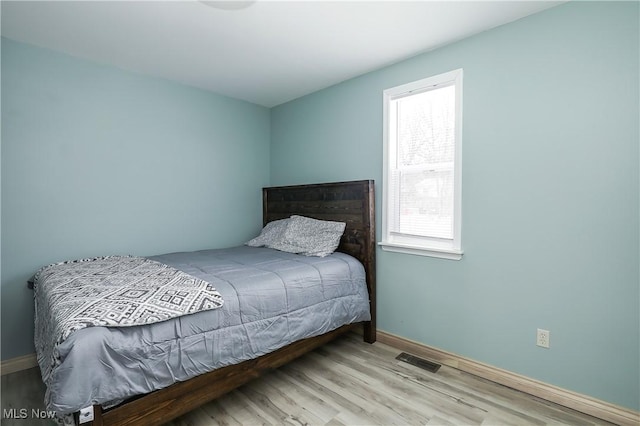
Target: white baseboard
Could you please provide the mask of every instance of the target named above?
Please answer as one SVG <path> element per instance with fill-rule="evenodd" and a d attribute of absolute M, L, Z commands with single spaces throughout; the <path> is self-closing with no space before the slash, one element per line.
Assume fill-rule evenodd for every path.
<path fill-rule="evenodd" d="M 4 375 L 32 368 L 38 365 L 37 361 L 36 354 L 30 354 L 15 358 L 0 362 L 0 375 Z"/>
<path fill-rule="evenodd" d="M 584 395 L 548 384 L 495 367 L 413 341 L 385 332 L 377 330 L 377 341 L 398 349 L 480 377 L 572 409 L 622 426 L 640 426 L 640 412 L 615 405 Z"/>

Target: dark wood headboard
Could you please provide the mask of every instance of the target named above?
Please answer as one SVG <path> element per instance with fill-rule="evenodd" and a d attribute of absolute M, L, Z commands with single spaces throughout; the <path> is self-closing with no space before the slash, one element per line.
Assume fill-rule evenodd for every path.
<path fill-rule="evenodd" d="M 364 265 L 370 298 L 372 320 L 370 325 L 365 325 L 365 341 L 375 341 L 376 307 L 375 222 L 374 181 L 369 180 L 273 187 L 263 188 L 263 225 L 275 220 L 287 218 L 294 214 L 322 220 L 345 222 L 346 226 L 338 251 L 348 254 L 358 259 Z"/>

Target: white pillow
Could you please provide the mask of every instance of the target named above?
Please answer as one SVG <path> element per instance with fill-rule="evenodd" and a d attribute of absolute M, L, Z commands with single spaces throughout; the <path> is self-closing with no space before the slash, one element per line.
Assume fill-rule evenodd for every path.
<path fill-rule="evenodd" d="M 277 220 L 268 223 L 264 226 L 259 236 L 256 237 L 246 243 L 246 245 L 253 247 L 271 247 L 272 245 L 280 243 L 284 237 L 284 233 L 290 220 L 289 218 L 285 219 Z"/>
<path fill-rule="evenodd" d="M 294 215 L 289 218 L 269 222 L 262 230 L 259 236 L 247 242 L 246 245 L 254 247 L 266 247 L 286 252 L 308 256 L 324 257 L 334 252 L 338 247 L 347 223 L 340 222 L 319 220 L 302 216 Z"/>
<path fill-rule="evenodd" d="M 292 215 L 285 230 L 283 241 L 278 245 L 282 248 L 274 247 L 286 251 L 293 252 L 309 256 L 315 256 L 324 257 L 334 252 L 338 247 L 347 223 L 341 222 L 319 220 L 302 216 Z"/>

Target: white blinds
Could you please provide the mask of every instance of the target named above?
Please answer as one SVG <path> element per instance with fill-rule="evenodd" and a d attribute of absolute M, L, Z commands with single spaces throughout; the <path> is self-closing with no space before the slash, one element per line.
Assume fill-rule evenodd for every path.
<path fill-rule="evenodd" d="M 391 164 L 389 188 L 395 211 L 390 218 L 390 233 L 444 239 L 454 239 L 454 169 L 455 147 L 455 85 L 444 85 L 417 93 L 408 93 L 391 100 L 390 106 L 395 128 L 391 133 L 391 142 L 394 146 L 395 155 Z"/>

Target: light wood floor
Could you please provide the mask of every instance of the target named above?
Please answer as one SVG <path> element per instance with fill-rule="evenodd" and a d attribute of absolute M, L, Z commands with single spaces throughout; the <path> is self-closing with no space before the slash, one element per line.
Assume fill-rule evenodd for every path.
<path fill-rule="evenodd" d="M 263 424 L 282 425 L 516 425 L 608 425 L 609 423 L 594 418 L 445 366 L 435 374 L 394 359 L 401 352 L 380 343 L 370 345 L 362 342 L 359 336 L 351 333 L 271 373 L 169 423 L 168 426 L 251 425 Z M 2 377 L 2 408 L 42 408 L 43 388 L 36 368 Z M 48 424 L 44 421 L 2 419 L 2 425 L 22 426 Z"/>

